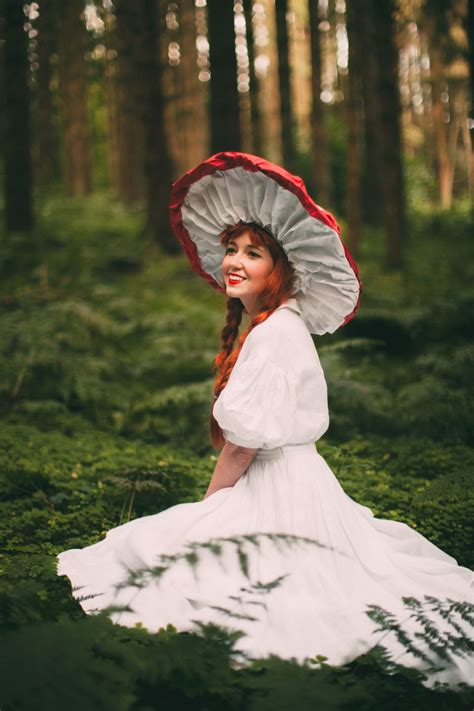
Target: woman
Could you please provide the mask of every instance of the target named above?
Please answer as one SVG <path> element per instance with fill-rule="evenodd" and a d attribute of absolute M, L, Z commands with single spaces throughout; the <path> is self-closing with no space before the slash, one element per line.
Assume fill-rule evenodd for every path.
<path fill-rule="evenodd" d="M 110 530 L 105 539 L 89 547 L 60 552 L 58 574 L 68 576 L 85 612 L 110 609 L 113 621 L 132 626 L 139 622 L 153 632 L 171 622 L 179 630 L 197 630 L 200 624 L 214 622 L 243 630 L 236 649 L 249 658 L 276 654 L 301 661 L 321 653 L 332 664 L 343 664 L 382 642 L 397 663 L 424 669 L 433 663 L 445 668 L 429 676 L 426 683 L 469 681 L 474 669 L 473 657 L 455 655 L 440 657 L 415 635 L 422 629 L 402 598 L 438 598 L 443 601 L 472 603 L 473 573 L 404 523 L 374 518 L 370 509 L 355 502 L 344 491 L 314 444 L 329 427 L 326 382 L 311 335 L 333 332 L 356 314 L 362 289 L 355 264 L 342 242 L 334 218 L 310 199 L 301 180 L 263 159 L 243 153 L 220 153 L 203 162 L 174 183 L 171 200 L 171 223 L 195 271 L 228 297 L 222 349 L 215 360 L 217 375 L 211 421 L 212 446 L 222 449 L 203 501 L 179 505 Z M 410 650 L 394 632 L 381 634 L 375 620 L 387 609 L 412 641 Z M 445 619 L 426 609 L 426 615 L 444 635 L 454 631 Z M 468 636 L 472 629 L 459 618 L 457 630 Z M 243 311 L 250 323 L 238 340 Z"/>

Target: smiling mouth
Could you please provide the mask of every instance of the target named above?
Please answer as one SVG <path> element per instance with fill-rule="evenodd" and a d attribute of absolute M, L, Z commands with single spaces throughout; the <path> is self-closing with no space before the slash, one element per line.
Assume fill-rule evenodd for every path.
<path fill-rule="evenodd" d="M 245 280 L 245 278 L 231 274 L 231 275 L 228 276 L 228 283 L 232 285 L 235 285 L 240 283 Z"/>

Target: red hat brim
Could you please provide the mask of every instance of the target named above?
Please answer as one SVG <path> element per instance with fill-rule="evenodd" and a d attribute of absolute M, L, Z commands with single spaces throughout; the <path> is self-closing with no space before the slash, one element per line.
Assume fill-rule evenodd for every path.
<path fill-rule="evenodd" d="M 176 236 L 183 248 L 190 262 L 192 269 L 215 289 L 223 294 L 226 290 L 202 266 L 195 242 L 191 238 L 188 230 L 184 224 L 182 212 L 184 202 L 192 186 L 204 178 L 218 171 L 225 171 L 239 167 L 247 171 L 255 173 L 260 172 L 294 195 L 309 215 L 333 230 L 336 234 L 343 248 L 345 257 L 353 272 L 358 284 L 359 290 L 357 301 L 351 311 L 345 316 L 343 321 L 340 325 L 347 323 L 357 312 L 363 287 L 360 280 L 357 266 L 349 251 L 341 239 L 339 226 L 333 216 L 311 199 L 301 178 L 290 173 L 284 169 L 260 157 L 245 153 L 229 151 L 217 153 L 184 174 L 173 184 L 170 199 L 170 222 Z"/>

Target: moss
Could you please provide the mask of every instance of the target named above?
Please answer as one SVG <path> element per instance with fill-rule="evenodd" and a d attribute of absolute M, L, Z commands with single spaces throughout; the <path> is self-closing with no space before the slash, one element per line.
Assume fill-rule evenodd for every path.
<path fill-rule="evenodd" d="M 223 323 L 222 298 L 191 272 L 184 255 L 171 258 L 143 242 L 140 212 L 123 208 L 106 193 L 82 199 L 41 198 L 35 238 L 17 234 L 1 242 L 0 355 L 0 625 L 4 631 L 0 651 L 1 703 L 6 708 L 27 708 L 34 693 L 38 708 L 155 708 L 158 698 L 165 708 L 287 708 L 289 702 L 334 709 L 356 704 L 358 708 L 470 708 L 469 692 L 450 693 L 423 689 L 414 670 L 389 674 L 380 655 L 364 655 L 344 669 L 330 669 L 315 655 L 314 668 L 304 670 L 283 660 L 269 659 L 244 672 L 231 659 L 232 639 L 220 628 L 203 629 L 201 637 L 162 630 L 158 635 L 122 628 L 102 619 L 84 618 L 66 580 L 56 576 L 55 554 L 63 549 L 91 545 L 120 523 L 202 497 L 217 459 L 209 444 L 208 421 L 212 390 L 211 365 Z M 318 448 L 350 497 L 373 510 L 375 516 L 406 522 L 465 565 L 472 567 L 472 440 L 474 417 L 471 401 L 473 347 L 469 327 L 474 299 L 468 215 L 419 213 L 413 214 L 404 272 L 386 273 L 380 268 L 383 240 L 377 231 L 366 231 L 359 263 L 365 288 L 359 317 L 334 334 L 315 339 L 328 380 L 332 425 Z"/>

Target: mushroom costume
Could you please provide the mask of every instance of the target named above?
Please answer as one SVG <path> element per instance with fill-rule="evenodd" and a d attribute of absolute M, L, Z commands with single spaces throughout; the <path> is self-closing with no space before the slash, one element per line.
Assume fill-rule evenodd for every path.
<path fill-rule="evenodd" d="M 255 457 L 233 486 L 224 486 L 202 500 L 181 503 L 115 527 L 103 539 L 84 548 L 62 551 L 58 556 L 58 574 L 70 577 L 74 595 L 89 615 L 106 609 L 113 622 L 132 627 L 139 623 L 154 633 L 171 622 L 178 631 L 200 632 L 201 625 L 212 623 L 243 632 L 233 646 L 238 664 L 275 654 L 307 665 L 317 655 L 324 655 L 328 664 L 341 666 L 380 643 L 397 663 L 424 671 L 434 664 L 423 683 L 430 687 L 438 681 L 453 685 L 474 679 L 474 658 L 461 652 L 446 659 L 437 655 L 430 640 L 418 636 L 424 629 L 405 602 L 415 597 L 425 608 L 426 619 L 443 635 L 470 635 L 472 628 L 459 612 L 452 615 L 456 628 L 432 609 L 431 600 L 473 603 L 473 573 L 404 522 L 376 517 L 371 509 L 348 496 L 318 449 L 318 441 L 329 428 L 327 381 L 311 334 L 332 333 L 354 316 L 359 304 L 361 288 L 355 263 L 341 241 L 335 220 L 307 196 L 302 180 L 260 158 L 241 153 L 218 153 L 184 175 L 173 186 L 170 205 L 172 226 L 195 271 L 217 290 L 224 293 L 220 267 L 224 251 L 218 237 L 224 226 L 253 220 L 270 231 L 286 252 L 298 275 L 297 293 L 250 330 L 226 384 L 212 407 L 226 440 L 238 448 L 257 449 Z M 401 634 L 381 630 L 374 614 L 376 610 L 389 612 L 400 625 Z M 402 643 L 403 635 L 411 641 L 416 655 Z"/>

